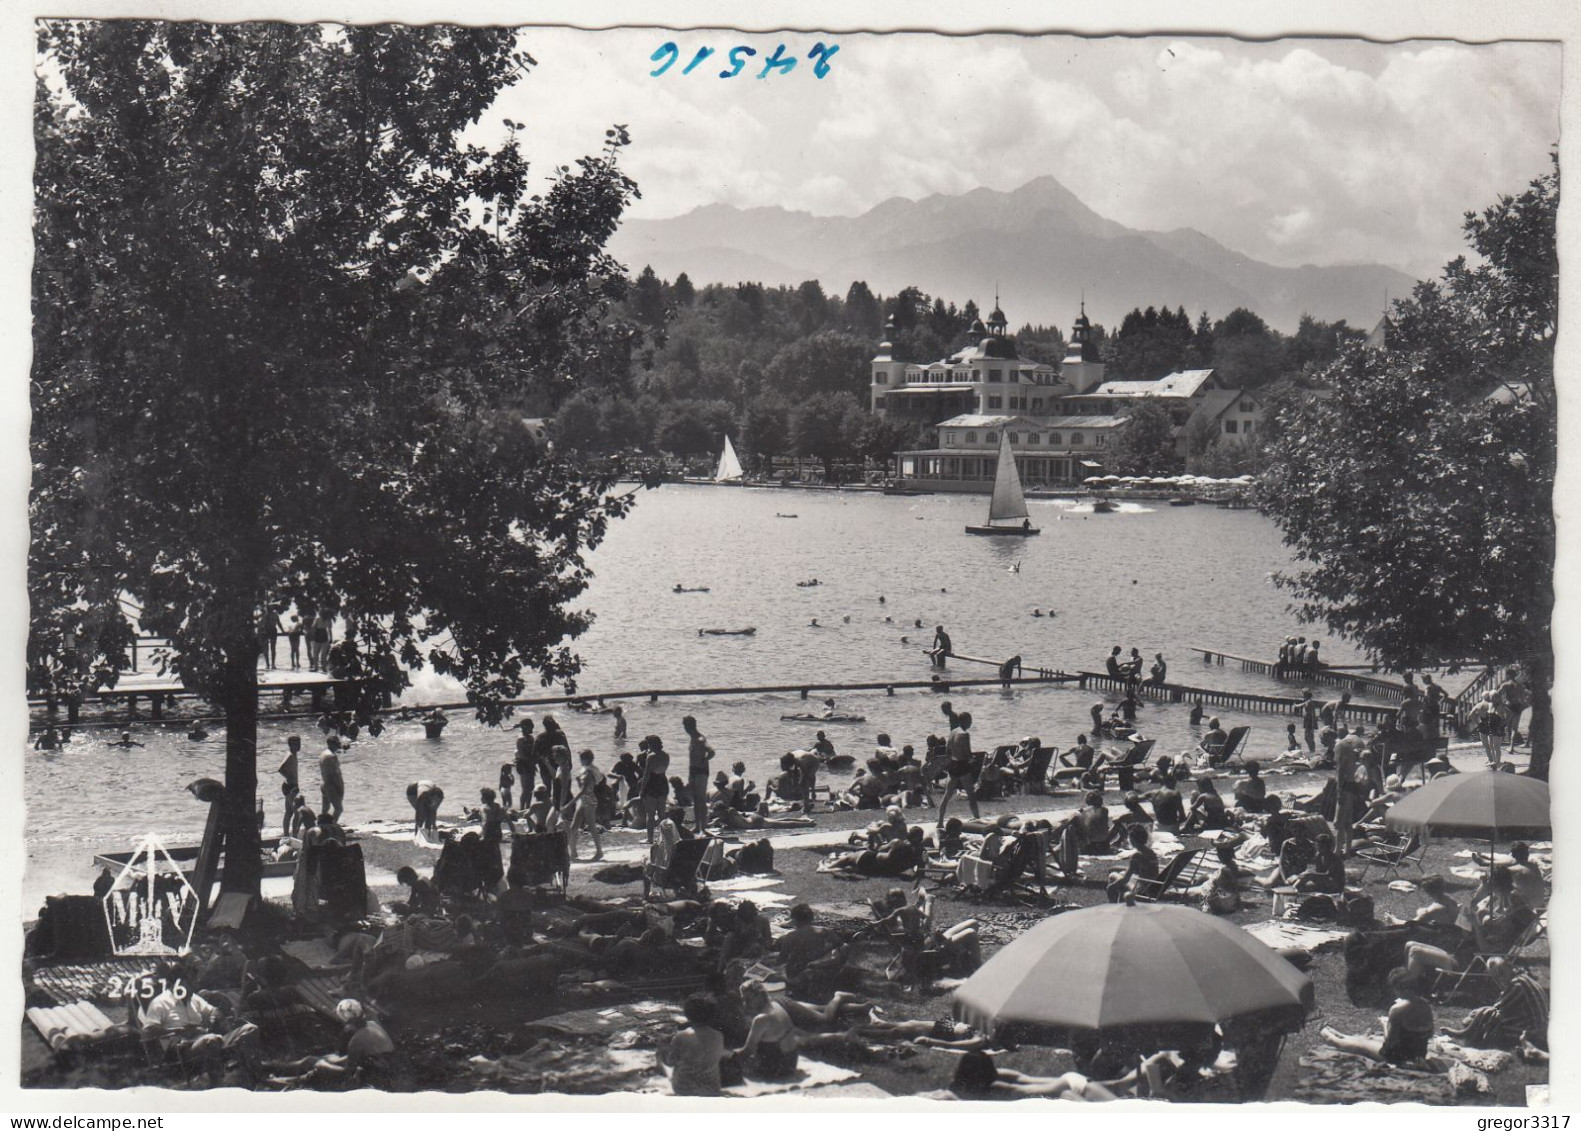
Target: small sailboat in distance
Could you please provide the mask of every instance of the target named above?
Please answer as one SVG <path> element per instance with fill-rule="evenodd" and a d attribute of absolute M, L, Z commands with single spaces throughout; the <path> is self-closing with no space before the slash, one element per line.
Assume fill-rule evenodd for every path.
<path fill-rule="evenodd" d="M 1007 432 L 1002 430 L 994 487 L 987 524 L 965 526 L 967 534 L 986 535 L 1031 536 L 1040 534 L 1040 530 L 1031 524 L 1017 468 Z"/>
<path fill-rule="evenodd" d="M 744 473 L 728 435 L 725 438 L 715 477 L 715 482 L 730 482 L 742 480 Z"/>

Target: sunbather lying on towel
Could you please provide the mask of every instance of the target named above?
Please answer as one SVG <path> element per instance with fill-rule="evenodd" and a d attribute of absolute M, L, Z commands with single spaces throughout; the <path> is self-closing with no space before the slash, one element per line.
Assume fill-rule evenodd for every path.
<path fill-rule="evenodd" d="M 880 848 L 840 854 L 826 859 L 817 869 L 823 872 L 838 871 L 856 873 L 867 876 L 899 877 L 913 871 L 919 871 L 925 866 L 926 856 L 922 828 L 914 826 L 908 832 L 907 839 L 892 841 Z"/>
<path fill-rule="evenodd" d="M 1027 1075 L 1014 1070 L 997 1067 L 987 1052 L 971 1051 L 963 1056 L 951 1083 L 950 1092 L 962 1099 L 1015 1099 L 1027 1097 L 1055 1097 L 1094 1101 L 1114 1100 L 1116 1096 L 1103 1085 L 1074 1072 L 1055 1077 L 1040 1077 Z"/>
<path fill-rule="evenodd" d="M 265 1061 L 259 1066 L 270 1073 L 270 1082 L 278 1084 L 323 1084 L 351 1079 L 361 1074 L 377 1075 L 397 1046 L 381 1024 L 365 1016 L 362 1004 L 353 998 L 338 1003 L 335 1013 L 344 1026 L 339 1051 L 322 1055 L 305 1057 L 292 1061 Z"/>
<path fill-rule="evenodd" d="M 816 820 L 805 816 L 772 816 L 768 814 L 767 803 L 760 804 L 757 812 L 745 813 L 730 807 L 727 803 L 719 802 L 712 807 L 710 814 L 710 824 L 737 830 L 750 830 L 770 828 L 798 828 L 816 826 Z"/>

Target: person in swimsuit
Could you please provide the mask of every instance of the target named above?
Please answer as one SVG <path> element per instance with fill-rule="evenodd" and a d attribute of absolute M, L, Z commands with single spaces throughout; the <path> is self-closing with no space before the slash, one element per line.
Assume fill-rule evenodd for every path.
<path fill-rule="evenodd" d="M 1403 1065 L 1423 1060 L 1427 1056 L 1429 1042 L 1435 1030 L 1434 1015 L 1430 1004 L 1421 994 L 1417 980 L 1402 967 L 1390 972 L 1387 985 L 1398 995 L 1387 1016 L 1382 1037 L 1345 1035 L 1330 1027 L 1324 1027 L 1319 1033 L 1327 1043 L 1338 1049 L 1390 1064 Z"/>
<path fill-rule="evenodd" d="M 783 1004 L 771 999 L 761 982 L 750 979 L 741 986 L 741 996 L 744 1007 L 753 1017 L 743 1046 L 735 1051 L 752 1075 L 771 1080 L 789 1077 L 797 1070 L 799 1034 L 793 1021 Z"/>
<path fill-rule="evenodd" d="M 614 725 L 613 742 L 622 743 L 627 739 L 627 722 L 621 705 L 617 704 L 611 708 L 610 712 L 614 719 Z"/>
<path fill-rule="evenodd" d="M 709 776 L 709 764 L 716 752 L 698 729 L 694 716 L 685 716 L 682 720 L 683 729 L 688 737 L 688 773 L 696 828 L 700 830 L 704 827 L 707 819 L 706 800 Z"/>
<path fill-rule="evenodd" d="M 962 712 L 953 719 L 955 724 L 946 743 L 948 783 L 938 808 L 937 819 L 939 826 L 945 822 L 948 805 L 959 790 L 965 794 L 973 818 L 980 817 L 974 786 L 978 775 L 978 760 L 972 753 L 970 730 L 972 718 L 969 712 Z"/>
<path fill-rule="evenodd" d="M 963 1054 L 955 1072 L 949 1091 L 959 1098 L 970 1100 L 993 1098 L 1017 1099 L 1027 1097 L 1063 1098 L 1090 1101 L 1103 1101 L 1117 1099 L 1115 1095 L 1102 1085 L 1076 1072 L 1069 1072 L 1056 1077 L 1036 1077 L 996 1066 L 991 1056 L 983 1050 L 970 1050 Z"/>
<path fill-rule="evenodd" d="M 414 834 L 425 831 L 436 832 L 437 813 L 444 796 L 443 791 L 432 781 L 423 780 L 407 785 L 406 796 L 414 811 Z M 492 795 L 492 791 L 486 791 Z"/>
<path fill-rule="evenodd" d="M 513 807 L 513 792 L 515 779 L 513 763 L 507 762 L 501 764 L 498 779 L 498 795 L 504 807 L 508 810 Z"/>
<path fill-rule="evenodd" d="M 345 786 L 339 759 L 341 745 L 338 735 L 330 734 L 326 737 L 326 748 L 319 757 L 321 780 L 321 810 L 332 815 L 337 822 L 343 812 Z"/>
<path fill-rule="evenodd" d="M 951 639 L 941 624 L 936 627 L 932 648 L 928 650 L 934 667 L 941 668 L 945 666 L 945 662 L 953 653 L 953 647 Z"/>
<path fill-rule="evenodd" d="M 595 764 L 595 755 L 591 749 L 584 749 L 579 756 L 580 767 L 575 778 L 574 802 L 575 808 L 570 824 L 568 849 L 570 859 L 577 860 L 576 841 L 579 830 L 586 827 L 593 841 L 595 850 L 592 860 L 596 861 L 603 858 L 600 829 L 597 817 L 597 788 L 605 784 L 605 775 Z"/>
<path fill-rule="evenodd" d="M 678 1096 L 718 1096 L 723 1092 L 719 1065 L 726 1052 L 723 1036 L 717 1027 L 718 1017 L 713 999 L 704 994 L 693 994 L 684 1001 L 683 1010 L 688 1025 L 657 1050 L 658 1064 L 669 1071 L 672 1093 Z"/>
<path fill-rule="evenodd" d="M 1157 881 L 1160 871 L 1158 856 L 1151 846 L 1149 833 L 1145 825 L 1133 824 L 1128 828 L 1128 837 L 1133 853 L 1124 871 L 1113 873 L 1105 889 L 1109 902 L 1118 904 L 1137 881 Z"/>
<path fill-rule="evenodd" d="M 669 755 L 664 751 L 661 738 L 655 735 L 648 735 L 639 746 L 646 752 L 637 789 L 637 794 L 642 803 L 647 843 L 652 844 L 655 829 L 665 810 L 669 787 L 667 773 L 669 766 Z"/>

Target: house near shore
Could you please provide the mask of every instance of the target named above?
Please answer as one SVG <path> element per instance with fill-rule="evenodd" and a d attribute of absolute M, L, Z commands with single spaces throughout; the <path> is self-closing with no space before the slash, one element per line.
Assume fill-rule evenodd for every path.
<path fill-rule="evenodd" d="M 874 415 L 928 424 L 938 430 L 937 447 L 895 452 L 895 479 L 904 486 L 939 491 L 988 491 L 994 481 L 1000 432 L 1007 432 L 1023 484 L 1030 488 L 1071 487 L 1104 470 L 1104 455 L 1138 403 L 1165 405 L 1172 420 L 1177 455 L 1186 458 L 1193 434 L 1241 438 L 1258 433 L 1266 416 L 1262 399 L 1244 390 L 1221 388 L 1212 368 L 1175 372 L 1153 381 L 1107 381 L 1084 307 L 1074 323 L 1066 356 L 1057 368 L 1020 357 L 998 302 L 986 323 L 976 322 L 970 332 L 977 343 L 929 365 L 894 360 L 891 325 L 871 365 L 870 408 Z"/>

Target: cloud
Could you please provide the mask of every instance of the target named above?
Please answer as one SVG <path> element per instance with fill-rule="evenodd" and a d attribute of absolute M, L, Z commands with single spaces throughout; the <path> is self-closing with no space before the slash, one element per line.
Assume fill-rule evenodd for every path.
<path fill-rule="evenodd" d="M 843 37 L 828 78 L 817 80 L 806 61 L 788 76 L 716 78 L 730 47 L 748 41 L 764 58 L 780 40 L 803 57 L 817 36 L 531 29 L 523 37 L 540 66 L 500 100 L 493 114 L 529 122 L 529 149 L 544 170 L 597 148 L 609 123 L 629 124 L 635 142 L 623 158 L 644 192 L 633 216 L 670 216 L 713 201 L 851 215 L 891 198 L 1014 187 L 1051 173 L 1096 211 L 1130 226 L 1152 229 L 1193 227 L 1251 256 L 1283 264 L 1377 261 L 1425 275 L 1461 250 L 1460 216 L 1541 173 L 1558 130 L 1559 49 L 1549 44 L 1466 45 L 1433 41 L 1387 45 L 1292 40 L 1260 45 L 1210 38 L 1080 40 L 1067 37 L 876 35 Z M 681 57 L 668 73 L 653 79 L 649 57 L 666 35 L 674 35 Z M 717 53 L 688 76 L 679 71 L 705 42 Z"/>

